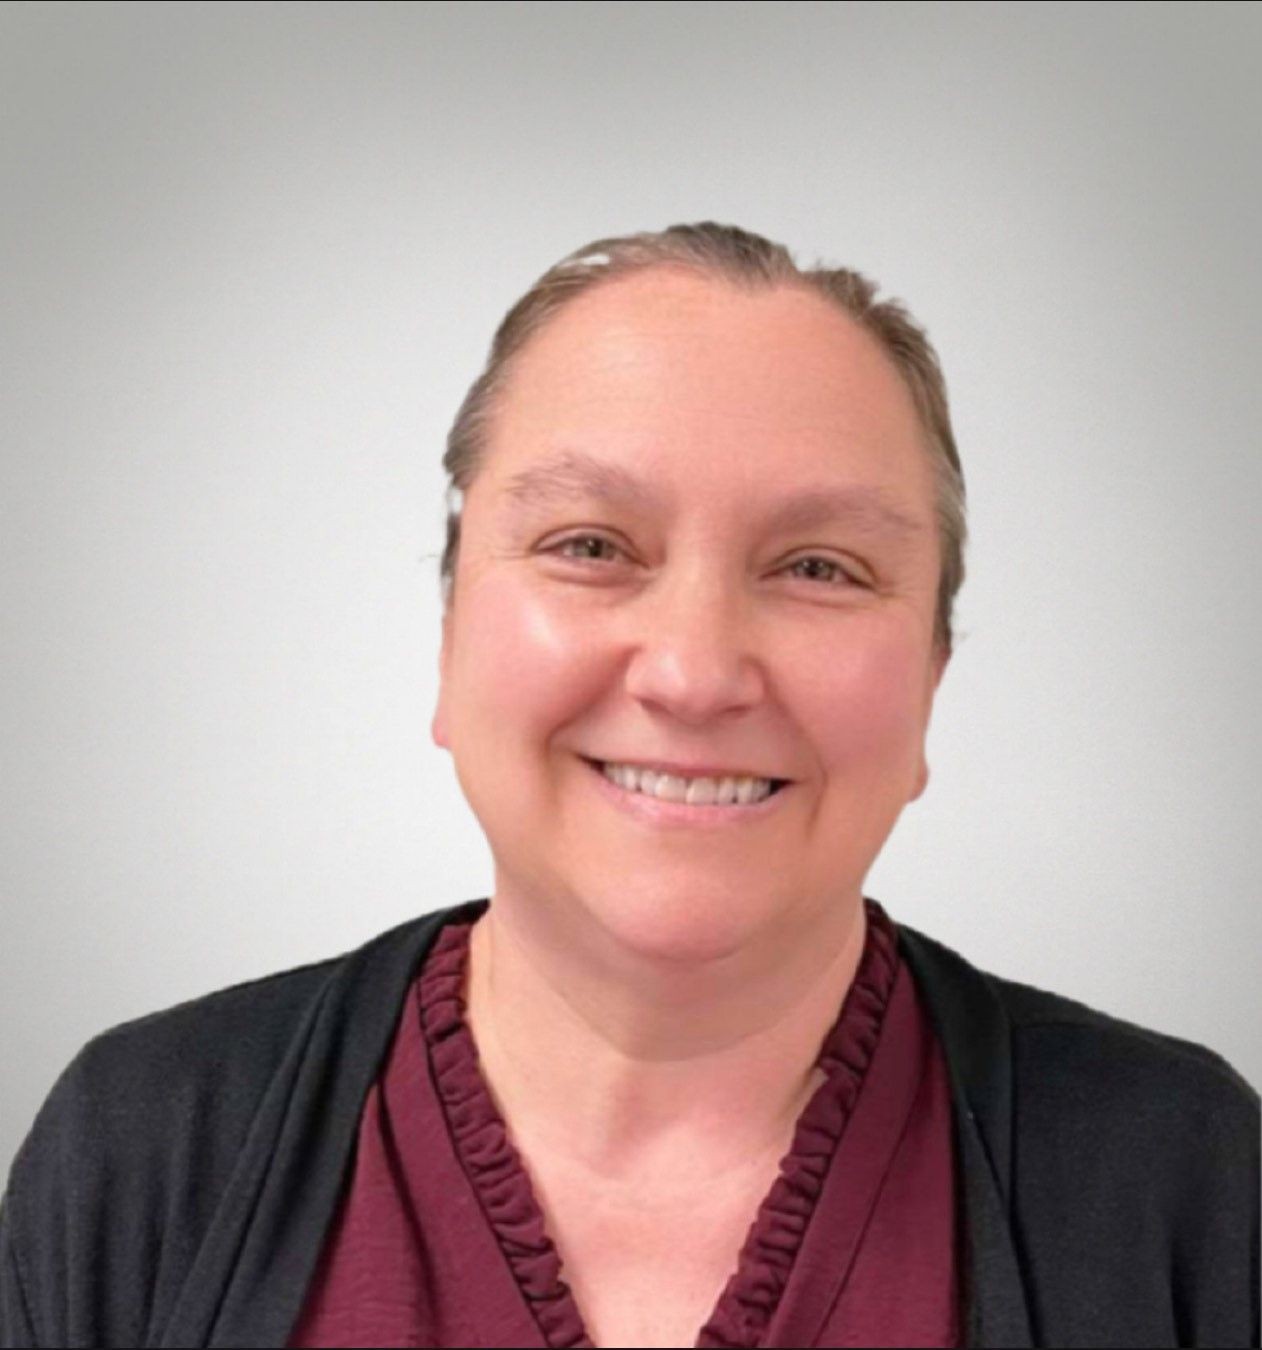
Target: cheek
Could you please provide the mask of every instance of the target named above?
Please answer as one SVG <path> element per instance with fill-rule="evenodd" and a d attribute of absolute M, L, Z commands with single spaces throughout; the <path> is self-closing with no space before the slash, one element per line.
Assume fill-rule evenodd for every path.
<path fill-rule="evenodd" d="M 452 684 L 458 694 L 454 711 L 458 737 L 462 729 L 502 746 L 507 741 L 535 740 L 549 734 L 578 713 L 600 691 L 599 646 L 592 642 L 590 628 L 572 608 L 549 606 L 529 588 L 503 581 L 465 593 L 464 624 L 457 623 Z"/>
<path fill-rule="evenodd" d="M 900 773 L 919 756 L 926 657 L 918 636 L 906 627 L 873 623 L 860 632 L 839 633 L 836 643 L 814 643 L 799 652 L 792 676 L 801 720 L 826 767 L 854 767 L 866 760 L 893 773 Z"/>

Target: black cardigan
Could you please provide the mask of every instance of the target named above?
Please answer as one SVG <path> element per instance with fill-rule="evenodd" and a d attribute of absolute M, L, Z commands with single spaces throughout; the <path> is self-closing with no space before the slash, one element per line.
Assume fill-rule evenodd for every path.
<path fill-rule="evenodd" d="M 56 1080 L 13 1164 L 0 1212 L 0 1343 L 4 1346 L 284 1346 L 299 1311 L 351 1163 L 362 1104 L 384 1061 L 408 987 L 442 922 L 482 912 L 483 899 L 414 919 L 339 957 L 231 987 L 119 1026 L 91 1039 Z M 1131 1025 L 1063 997 L 989 975 L 930 938 L 899 924 L 901 948 L 941 1037 L 951 1076 L 969 1345 L 982 1346 L 1259 1346 L 1259 1094 L 1217 1054 L 1201 1046 Z"/>

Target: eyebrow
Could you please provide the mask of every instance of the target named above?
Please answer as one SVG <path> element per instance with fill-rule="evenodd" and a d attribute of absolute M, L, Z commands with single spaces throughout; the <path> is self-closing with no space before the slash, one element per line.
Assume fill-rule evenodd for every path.
<path fill-rule="evenodd" d="M 621 466 L 608 464 L 582 452 L 568 450 L 509 477 L 501 493 L 516 503 L 524 506 L 583 498 L 595 499 L 649 513 L 663 510 L 664 501 L 654 488 Z M 873 485 L 808 488 L 779 500 L 768 514 L 767 521 L 773 530 L 787 531 L 840 522 L 856 528 L 887 533 L 902 538 L 913 538 L 925 532 L 925 523 L 896 504 L 886 489 Z"/>

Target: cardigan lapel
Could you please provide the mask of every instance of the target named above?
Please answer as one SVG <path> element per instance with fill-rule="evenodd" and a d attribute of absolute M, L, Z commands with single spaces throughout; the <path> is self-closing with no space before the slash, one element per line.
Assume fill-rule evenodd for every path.
<path fill-rule="evenodd" d="M 912 972 L 940 1039 L 950 1075 L 957 1143 L 957 1177 L 963 1202 L 962 1245 L 966 1276 L 967 1344 L 978 1347 L 1033 1347 L 1031 1313 L 1023 1286 L 1011 1225 L 1011 1171 L 1013 1123 L 1011 1030 L 1007 1014 L 985 975 L 952 950 L 909 927 L 898 924 L 900 948 Z"/>
<path fill-rule="evenodd" d="M 297 1319 L 351 1164 L 363 1104 L 386 1056 L 411 981 L 443 922 L 487 903 L 474 901 L 409 920 L 349 954 L 304 1020 L 260 1105 L 247 1141 L 173 1313 L 157 1342 L 161 1346 L 249 1347 L 284 1344 Z"/>

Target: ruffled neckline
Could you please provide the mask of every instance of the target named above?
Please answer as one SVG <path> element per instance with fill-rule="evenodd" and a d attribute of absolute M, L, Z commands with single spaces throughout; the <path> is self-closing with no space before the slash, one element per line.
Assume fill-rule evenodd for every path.
<path fill-rule="evenodd" d="M 866 940 L 857 971 L 834 1024 L 823 1040 L 817 1064 L 827 1074 L 800 1114 L 788 1152 L 746 1235 L 734 1271 L 696 1340 L 696 1347 L 754 1347 L 759 1345 L 780 1302 L 839 1141 L 852 1114 L 877 1045 L 899 965 L 897 929 L 877 901 L 865 898 Z M 457 1154 L 517 1282 L 549 1347 L 592 1346 L 524 1165 L 483 1077 L 477 1049 L 466 1019 L 466 977 L 472 920 L 444 924 L 417 977 L 422 1029 L 429 1048 L 434 1080 Z"/>

